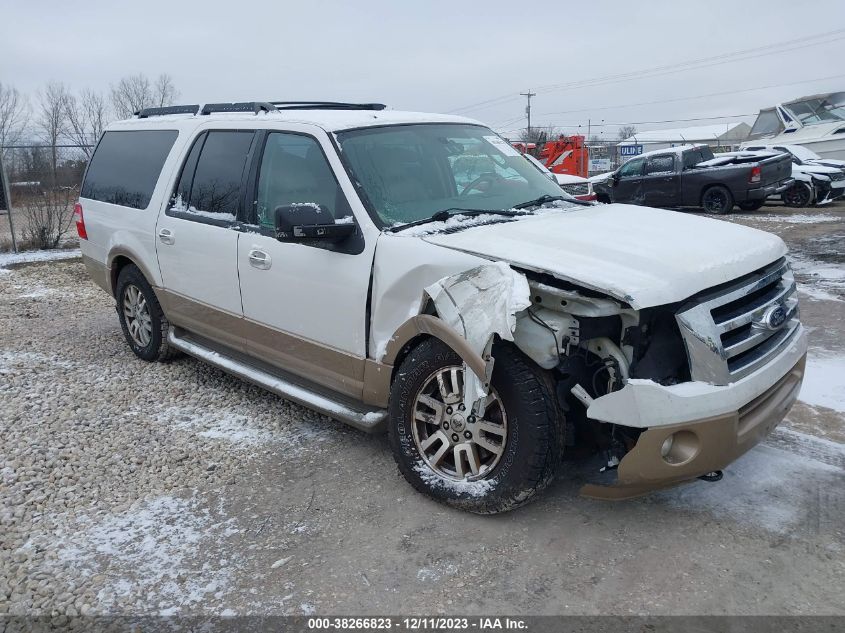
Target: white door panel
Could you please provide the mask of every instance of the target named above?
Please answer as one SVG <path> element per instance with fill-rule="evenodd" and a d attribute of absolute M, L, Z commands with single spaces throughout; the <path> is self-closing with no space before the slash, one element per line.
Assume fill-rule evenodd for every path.
<path fill-rule="evenodd" d="M 237 253 L 239 233 L 233 229 L 177 218 L 162 214 L 156 229 L 157 250 L 163 285 L 168 290 L 223 311 L 238 315 L 242 314 L 237 266 Z M 169 232 L 164 240 L 162 232 Z"/>
<path fill-rule="evenodd" d="M 356 255 L 340 253 L 294 243 L 282 243 L 271 237 L 253 234 L 243 234 L 238 247 L 238 261 L 244 316 L 265 326 L 361 357 L 365 357 L 366 304 L 372 254 L 371 249 Z M 256 259 L 270 259 L 265 269 Z"/>

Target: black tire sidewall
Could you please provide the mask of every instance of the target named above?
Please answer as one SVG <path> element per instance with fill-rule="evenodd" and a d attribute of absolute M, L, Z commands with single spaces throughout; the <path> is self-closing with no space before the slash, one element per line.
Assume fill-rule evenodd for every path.
<path fill-rule="evenodd" d="M 537 390 L 545 388 L 536 378 L 526 390 L 525 380 L 531 381 L 522 370 L 523 379 L 518 381 L 511 376 L 515 351 L 493 353 L 496 359 L 492 383 L 503 403 L 507 417 L 508 433 L 504 454 L 486 478 L 473 482 L 451 482 L 434 473 L 423 460 L 414 441 L 412 431 L 414 402 L 426 379 L 437 370 L 450 365 L 462 365 L 461 357 L 438 339 L 428 339 L 412 351 L 397 373 L 391 392 L 389 412 L 389 441 L 400 471 L 417 490 L 439 501 L 480 514 L 503 512 L 522 505 L 551 480 L 556 460 L 547 455 L 558 444 L 554 419 L 549 419 L 548 402 L 539 412 L 536 400 Z M 526 401 L 532 392 L 535 400 L 532 404 Z"/>
<path fill-rule="evenodd" d="M 708 196 L 716 192 L 720 192 L 724 195 L 726 202 L 721 208 L 712 210 L 713 213 L 721 215 L 729 213 L 732 209 L 734 205 L 733 197 L 730 191 L 725 186 L 717 185 L 707 189 L 702 196 L 702 206 L 706 211 L 712 211 L 705 206 L 704 202 Z"/>
<path fill-rule="evenodd" d="M 158 360 L 160 350 L 162 346 L 162 316 L 157 299 L 150 285 L 138 268 L 133 265 L 128 265 L 121 270 L 117 282 L 116 289 L 117 311 L 122 331 L 127 342 L 135 355 L 146 361 L 153 361 Z M 146 347 L 141 347 L 135 343 L 129 331 L 123 311 L 124 294 L 126 287 L 131 284 L 136 286 L 145 298 L 150 314 L 152 326 L 151 340 Z"/>
<path fill-rule="evenodd" d="M 802 183 L 793 186 L 793 188 L 799 188 L 806 195 L 806 201 L 799 204 L 787 201 L 787 191 L 781 197 L 785 205 L 790 208 L 805 208 L 811 204 L 813 195 L 812 191 L 808 185 Z"/>

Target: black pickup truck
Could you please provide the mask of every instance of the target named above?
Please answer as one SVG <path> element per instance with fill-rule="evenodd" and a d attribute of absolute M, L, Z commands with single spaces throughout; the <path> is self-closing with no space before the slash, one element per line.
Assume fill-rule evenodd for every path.
<path fill-rule="evenodd" d="M 759 158 L 751 162 L 747 160 L 717 161 L 711 149 L 705 145 L 688 145 L 649 152 L 630 160 L 605 177 L 591 179 L 599 202 L 629 203 L 655 207 L 701 207 L 709 212 L 721 214 L 729 213 L 736 203 L 744 211 L 758 210 L 768 197 L 788 189 L 793 183 L 791 158 L 785 154 Z M 718 164 L 708 164 L 709 160 Z"/>

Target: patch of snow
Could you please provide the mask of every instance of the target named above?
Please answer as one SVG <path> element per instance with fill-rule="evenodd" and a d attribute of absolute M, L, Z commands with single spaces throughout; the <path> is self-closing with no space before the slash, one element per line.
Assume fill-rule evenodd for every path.
<path fill-rule="evenodd" d="M 674 508 L 692 511 L 706 511 L 719 518 L 729 517 L 741 524 L 757 525 L 771 532 L 790 535 L 802 529 L 811 530 L 814 522 L 818 520 L 818 513 L 828 509 L 813 506 L 819 490 L 841 489 L 843 482 L 843 469 L 809 458 L 763 444 L 756 447 L 724 470 L 724 480 L 717 483 L 699 481 L 666 491 L 654 493 L 654 500 L 666 502 Z M 832 520 L 839 521 L 841 517 L 831 517 Z"/>
<path fill-rule="evenodd" d="M 460 495 L 469 496 L 475 498 L 480 498 L 485 496 L 495 489 L 495 482 L 492 480 L 458 481 L 444 478 L 436 473 L 424 462 L 420 461 L 414 466 L 414 470 L 417 472 L 424 483 L 433 489 L 450 491 Z"/>
<path fill-rule="evenodd" d="M 51 538 L 36 537 L 25 544 L 23 548 L 46 547 L 57 553 L 56 569 L 49 570 L 58 575 L 65 573 L 85 577 L 104 574 L 109 580 L 107 586 L 100 590 L 97 596 L 98 607 L 106 611 L 121 602 L 121 598 L 142 598 L 157 606 L 165 614 L 174 614 L 182 608 L 199 604 L 208 597 L 225 591 L 229 583 L 229 572 L 224 568 L 215 569 L 206 560 L 202 560 L 214 523 L 207 510 L 198 510 L 194 501 L 168 496 L 162 496 L 137 503 L 130 509 L 118 514 L 80 517 L 74 526 L 57 531 Z M 118 579 L 113 573 L 116 569 L 125 570 Z"/>
<path fill-rule="evenodd" d="M 823 301 L 834 301 L 841 302 L 843 300 L 829 292 L 825 290 L 816 288 L 802 284 L 798 284 L 798 292 L 812 300 Z"/>
<path fill-rule="evenodd" d="M 457 566 L 451 563 L 442 563 L 442 562 L 430 567 L 425 567 L 418 570 L 417 575 L 417 579 L 421 582 L 438 582 L 445 576 L 453 576 L 457 574 L 458 570 Z"/>
<path fill-rule="evenodd" d="M 808 356 L 805 375 L 799 398 L 803 402 L 812 406 L 821 406 L 845 413 L 845 356 L 815 356 Z"/>
<path fill-rule="evenodd" d="M 78 258 L 81 257 L 81 251 L 78 249 L 60 249 L 31 251 L 27 251 L 16 253 L 0 253 L 0 269 L 14 264 L 56 261 Z"/>
<path fill-rule="evenodd" d="M 171 426 L 176 429 L 194 431 L 200 437 L 208 439 L 219 440 L 246 447 L 269 442 L 272 438 L 271 433 L 250 427 L 252 420 L 245 416 L 226 411 L 205 410 L 193 407 L 170 407 L 158 414 L 157 421 Z"/>
<path fill-rule="evenodd" d="M 271 569 L 276 569 L 281 567 L 288 563 L 289 561 L 293 559 L 293 556 L 290 556 L 277 560 L 271 565 Z"/>
<path fill-rule="evenodd" d="M 198 209 L 193 206 L 187 206 L 179 194 L 170 206 L 170 210 L 180 213 L 222 221 L 234 222 L 236 218 L 234 214 L 222 212 L 212 212 Z"/>
<path fill-rule="evenodd" d="M 312 615 L 316 612 L 316 608 L 313 604 L 306 602 L 300 603 L 300 610 L 302 614 L 307 616 Z"/>
<path fill-rule="evenodd" d="M 826 215 L 806 215 L 802 214 L 794 215 L 770 215 L 751 215 L 743 216 L 755 221 L 770 222 L 793 224 L 813 224 L 827 222 L 837 222 L 839 218 Z"/>

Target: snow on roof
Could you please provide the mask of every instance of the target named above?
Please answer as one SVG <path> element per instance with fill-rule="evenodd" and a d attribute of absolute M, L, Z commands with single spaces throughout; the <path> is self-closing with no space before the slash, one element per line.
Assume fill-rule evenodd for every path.
<path fill-rule="evenodd" d="M 731 132 L 748 124 L 741 122 L 718 124 L 681 128 L 657 130 L 639 132 L 617 144 L 620 146 L 638 144 L 677 142 L 692 142 L 717 140 L 726 136 Z"/>
<path fill-rule="evenodd" d="M 315 125 L 329 132 L 333 132 L 361 127 L 398 124 L 421 123 L 457 123 L 482 124 L 475 120 L 459 116 L 394 110 L 315 110 L 281 110 L 272 112 L 250 113 L 215 113 L 207 115 L 188 115 L 182 114 L 150 117 L 142 119 L 133 118 L 113 123 L 114 128 L 130 128 L 139 127 L 155 129 L 161 128 L 163 123 L 171 125 L 175 123 L 186 125 L 217 121 L 242 122 L 246 121 L 268 123 L 276 121 L 301 123 Z"/>

